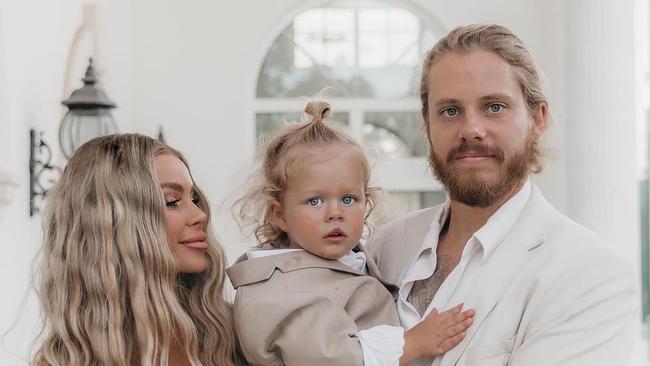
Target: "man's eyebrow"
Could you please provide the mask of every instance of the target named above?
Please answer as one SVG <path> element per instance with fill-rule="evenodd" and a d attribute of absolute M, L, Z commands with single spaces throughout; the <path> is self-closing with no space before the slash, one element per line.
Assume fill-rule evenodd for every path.
<path fill-rule="evenodd" d="M 493 93 L 481 97 L 480 99 L 481 101 L 498 100 L 511 100 L 514 98 L 510 95 L 505 93 Z M 444 105 L 451 105 L 458 104 L 459 100 L 455 98 L 442 98 L 435 101 L 433 105 L 436 107 Z"/>
<path fill-rule="evenodd" d="M 492 94 L 491 94 L 481 97 L 481 100 L 487 101 L 488 100 L 511 100 L 514 98 L 508 94 L 504 93 L 494 93 Z"/>
<path fill-rule="evenodd" d="M 170 182 L 165 182 L 160 184 L 161 188 L 168 188 L 181 192 L 183 192 L 183 188 L 181 184 Z"/>
<path fill-rule="evenodd" d="M 436 101 L 435 100 L 434 106 L 446 105 L 451 104 L 456 104 L 458 103 L 458 99 L 452 98 L 442 98 Z"/>

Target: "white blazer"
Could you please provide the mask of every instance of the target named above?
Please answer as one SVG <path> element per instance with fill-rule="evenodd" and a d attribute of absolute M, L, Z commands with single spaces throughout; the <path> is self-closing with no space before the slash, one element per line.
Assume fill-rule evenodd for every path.
<path fill-rule="evenodd" d="M 534 185 L 530 198 L 512 229 L 485 264 L 481 274 L 465 302 L 465 307 L 476 309 L 475 321 L 460 344 L 443 355 L 441 366 L 626 366 L 638 333 L 640 297 L 638 293 L 636 275 L 629 264 L 606 246 L 598 236 L 566 217 L 550 205 Z M 399 286 L 413 262 L 439 206 L 414 212 L 381 228 L 369 239 L 368 248 L 385 280 Z"/>

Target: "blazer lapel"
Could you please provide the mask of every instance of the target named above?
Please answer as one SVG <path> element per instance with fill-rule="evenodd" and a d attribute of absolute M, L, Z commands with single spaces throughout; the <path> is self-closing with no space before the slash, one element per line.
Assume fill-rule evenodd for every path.
<path fill-rule="evenodd" d="M 441 362 L 441 366 L 448 366 L 455 365 L 464 352 L 479 328 L 495 307 L 504 292 L 517 274 L 530 258 L 532 252 L 542 244 L 555 216 L 553 207 L 546 201 L 537 188 L 534 185 L 528 202 L 510 232 L 487 261 L 468 298 L 464 304 L 465 308 L 473 308 L 476 312 L 473 326 L 469 329 L 463 341 L 444 355 Z"/>
<path fill-rule="evenodd" d="M 252 259 L 246 259 L 245 255 L 239 258 L 237 262 L 226 270 L 227 273 L 235 289 L 241 286 L 263 281 L 268 280 L 276 269 L 285 272 L 289 272 L 306 268 L 327 268 L 360 276 L 365 274 L 359 272 L 336 260 L 325 259 L 312 254 L 304 250 L 293 252 Z"/>
<path fill-rule="evenodd" d="M 383 284 L 392 295 L 394 300 L 396 300 L 396 297 L 399 290 L 399 287 L 395 285 L 384 279 L 379 270 L 377 265 L 365 246 L 361 243 L 355 248 L 362 252 L 366 255 L 366 265 L 368 272 L 370 276 L 374 277 Z"/>
<path fill-rule="evenodd" d="M 417 253 L 422 247 L 425 238 L 431 227 L 434 218 L 443 206 L 439 205 L 434 207 L 418 211 L 412 214 L 399 223 L 399 226 L 383 232 L 378 230 L 376 236 L 381 242 L 378 249 L 374 249 L 373 245 L 377 245 L 371 236 L 368 244 L 378 267 L 381 271 L 383 278 L 389 283 L 399 286 L 408 270 L 417 258 Z"/>

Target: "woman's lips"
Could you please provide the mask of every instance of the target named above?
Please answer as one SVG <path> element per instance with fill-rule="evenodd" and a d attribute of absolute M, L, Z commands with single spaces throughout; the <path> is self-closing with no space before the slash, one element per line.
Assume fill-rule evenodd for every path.
<path fill-rule="evenodd" d="M 192 242 L 182 242 L 181 244 L 187 247 L 195 249 L 206 250 L 208 249 L 208 244 L 204 241 L 194 241 Z"/>
<path fill-rule="evenodd" d="M 205 250 L 209 247 L 206 241 L 206 235 L 202 233 L 190 237 L 179 242 L 181 244 L 190 248 L 196 249 Z"/>

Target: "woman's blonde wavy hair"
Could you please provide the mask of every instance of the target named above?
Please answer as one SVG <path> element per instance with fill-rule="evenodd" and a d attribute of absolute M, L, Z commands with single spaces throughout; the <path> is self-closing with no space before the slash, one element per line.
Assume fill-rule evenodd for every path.
<path fill-rule="evenodd" d="M 156 176 L 154 158 L 161 154 L 172 154 L 188 165 L 181 153 L 151 138 L 136 134 L 123 134 L 96 138 L 82 145 L 68 163 L 57 185 L 49 194 L 47 210 L 44 219 L 44 240 L 37 272 L 37 287 L 43 310 L 42 342 L 33 359 L 35 365 L 75 366 L 80 365 L 167 365 L 171 345 L 183 350 L 192 365 L 234 365 L 236 342 L 230 307 L 224 298 L 225 257 L 221 247 L 208 227 L 208 265 L 205 271 L 195 274 L 178 274 L 176 260 L 167 244 L 164 217 L 164 198 Z M 195 186 L 200 199 L 199 207 L 208 215 L 208 226 L 210 212 L 205 195 Z"/>
<path fill-rule="evenodd" d="M 290 123 L 284 126 L 265 147 L 261 161 L 261 168 L 249 179 L 249 183 L 242 196 L 237 199 L 234 204 L 234 215 L 244 232 L 251 228 L 257 240 L 259 248 L 267 244 L 277 248 L 289 247 L 290 243 L 287 234 L 273 223 L 271 216 L 272 205 L 281 205 L 281 197 L 287 187 L 288 173 L 288 164 L 292 157 L 291 153 L 298 146 L 323 146 L 335 144 L 341 144 L 349 146 L 351 154 L 361 162 L 364 173 L 364 180 L 366 211 L 366 220 L 376 206 L 378 188 L 369 185 L 370 175 L 370 165 L 360 145 L 356 141 L 341 130 L 324 122 L 331 112 L 331 106 L 326 101 L 310 101 L 305 108 L 305 113 L 312 119 L 308 122 L 296 123 Z M 367 220 L 366 227 L 370 230 Z"/>

